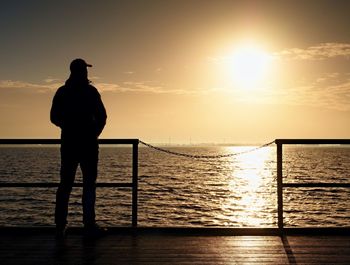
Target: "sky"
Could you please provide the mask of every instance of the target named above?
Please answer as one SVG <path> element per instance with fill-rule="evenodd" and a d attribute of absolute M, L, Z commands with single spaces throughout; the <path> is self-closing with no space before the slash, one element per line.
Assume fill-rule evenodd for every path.
<path fill-rule="evenodd" d="M 175 0 L 79 1 L 1 0 L 0 21 L 0 138 L 60 138 L 60 129 L 49 122 L 49 113 L 54 93 L 69 77 L 69 63 L 76 58 L 82 58 L 93 65 L 89 70 L 89 77 L 100 93 L 108 114 L 107 124 L 100 138 L 138 138 L 149 143 L 264 143 L 279 138 L 350 138 L 350 15 L 350 1 L 334 0 L 319 0 L 291 1 L 283 0 L 237 1 Z"/>

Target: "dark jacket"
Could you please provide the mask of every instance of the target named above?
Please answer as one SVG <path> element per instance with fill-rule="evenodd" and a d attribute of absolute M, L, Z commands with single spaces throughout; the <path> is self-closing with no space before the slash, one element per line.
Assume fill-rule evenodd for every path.
<path fill-rule="evenodd" d="M 58 89 L 53 99 L 50 115 L 51 122 L 62 129 L 61 139 L 97 139 L 105 126 L 107 117 L 105 108 L 102 101 L 99 93 L 95 87 L 86 82 L 81 84 L 72 82 L 68 80 L 65 85 Z"/>

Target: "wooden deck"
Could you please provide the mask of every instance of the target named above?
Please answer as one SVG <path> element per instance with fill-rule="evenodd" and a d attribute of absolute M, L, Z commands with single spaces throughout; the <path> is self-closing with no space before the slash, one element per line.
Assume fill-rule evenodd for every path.
<path fill-rule="evenodd" d="M 290 235 L 286 236 L 266 235 L 252 235 L 248 236 L 238 235 L 216 235 L 212 233 L 169 233 L 159 230 L 146 233 L 124 233 L 114 232 L 109 234 L 105 237 L 94 241 L 88 241 L 83 239 L 79 232 L 71 232 L 64 241 L 55 241 L 53 234 L 53 230 L 49 231 L 26 233 L 19 232 L 15 233 L 9 233 L 2 230 L 0 234 L 0 264 L 6 265 L 17 264 L 31 264 L 35 265 L 46 264 L 161 264 L 350 264 L 350 235 Z"/>

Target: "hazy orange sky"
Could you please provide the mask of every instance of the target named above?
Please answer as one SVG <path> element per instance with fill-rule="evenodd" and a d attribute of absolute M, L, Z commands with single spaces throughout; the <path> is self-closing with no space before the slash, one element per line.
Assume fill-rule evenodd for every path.
<path fill-rule="evenodd" d="M 49 122 L 49 112 L 52 98 L 57 88 L 62 85 L 69 75 L 69 64 L 73 58 L 83 58 L 94 66 L 89 71 L 89 77 L 100 92 L 108 113 L 108 121 L 101 138 L 136 138 L 155 143 L 193 143 L 206 142 L 229 143 L 264 142 L 279 138 L 350 138 L 350 15 L 350 1 L 333 0 L 295 1 L 219 1 L 165 0 L 131 1 L 24 1 L 1 1 L 0 16 L 1 39 L 0 44 L 1 63 L 0 68 L 0 138 L 59 138 L 60 130 Z M 235 52 L 253 46 L 259 53 L 248 64 L 243 60 L 236 62 Z M 251 72 L 259 63 L 256 57 L 260 54 L 268 58 L 268 62 L 262 66 L 260 78 L 252 83 L 254 76 Z M 248 71 L 248 77 L 243 74 L 242 70 Z"/>

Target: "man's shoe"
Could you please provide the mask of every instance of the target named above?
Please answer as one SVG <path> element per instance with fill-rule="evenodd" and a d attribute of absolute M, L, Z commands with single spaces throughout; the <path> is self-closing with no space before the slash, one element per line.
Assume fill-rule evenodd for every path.
<path fill-rule="evenodd" d="M 89 225 L 84 227 L 84 237 L 94 239 L 100 238 L 106 235 L 107 235 L 107 229 L 105 228 L 100 227 L 96 224 L 92 225 Z"/>

